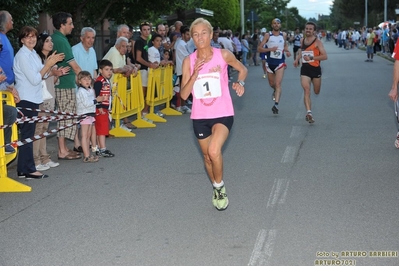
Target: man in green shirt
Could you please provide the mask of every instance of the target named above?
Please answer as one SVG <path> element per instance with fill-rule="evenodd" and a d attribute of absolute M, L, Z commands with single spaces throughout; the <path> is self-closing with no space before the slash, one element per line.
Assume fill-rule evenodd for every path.
<path fill-rule="evenodd" d="M 53 24 L 56 29 L 52 36 L 53 45 L 53 50 L 59 53 L 64 53 L 65 57 L 63 61 L 57 63 L 58 67 L 70 66 L 71 70 L 69 73 L 59 78 L 59 84 L 55 86 L 56 98 L 58 109 L 58 111 L 76 113 L 76 77 L 81 70 L 80 66 L 75 61 L 71 47 L 65 35 L 70 35 L 74 27 L 71 14 L 64 12 L 58 12 L 52 16 Z M 80 155 L 72 150 L 69 150 L 66 144 L 65 138 L 73 140 L 75 136 L 77 127 L 73 126 L 58 132 L 58 158 L 68 160 L 81 158 Z M 73 123 L 72 119 L 64 120 L 58 122 L 59 127 Z"/>

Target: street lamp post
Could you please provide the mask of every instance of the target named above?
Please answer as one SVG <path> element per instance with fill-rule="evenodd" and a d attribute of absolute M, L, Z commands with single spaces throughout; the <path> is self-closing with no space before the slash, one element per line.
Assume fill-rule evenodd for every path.
<path fill-rule="evenodd" d="M 384 22 L 388 21 L 387 20 L 387 0 L 385 0 L 384 3 Z"/>
<path fill-rule="evenodd" d="M 255 11 L 251 10 L 251 15 L 252 29 L 252 35 L 254 32 L 254 12 Z"/>
<path fill-rule="evenodd" d="M 365 25 L 367 29 L 368 26 L 368 0 L 365 0 Z"/>
<path fill-rule="evenodd" d="M 241 20 L 241 34 L 243 35 L 245 32 L 245 24 L 244 9 L 244 0 L 240 0 Z"/>

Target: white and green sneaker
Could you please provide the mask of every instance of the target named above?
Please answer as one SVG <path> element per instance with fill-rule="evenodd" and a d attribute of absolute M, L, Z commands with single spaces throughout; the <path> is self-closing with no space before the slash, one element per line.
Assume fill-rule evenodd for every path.
<path fill-rule="evenodd" d="M 216 208 L 217 209 L 221 211 L 226 209 L 227 208 L 229 203 L 225 188 L 225 186 L 220 187 L 222 188 L 214 188 L 213 198 L 212 200 L 213 204 Z"/>
<path fill-rule="evenodd" d="M 214 186 L 213 188 L 212 203 L 214 207 L 217 207 L 217 191 L 215 190 L 217 190 Z"/>

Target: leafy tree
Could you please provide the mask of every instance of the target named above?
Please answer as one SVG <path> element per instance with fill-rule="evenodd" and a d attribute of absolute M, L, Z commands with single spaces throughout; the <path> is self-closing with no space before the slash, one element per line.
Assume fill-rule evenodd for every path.
<path fill-rule="evenodd" d="M 31 26 L 36 28 L 39 23 L 39 14 L 42 9 L 44 4 L 51 0 L 44 0 L 40 1 L 30 0 L 21 1 L 13 0 L 2 0 L 1 10 L 6 10 L 12 15 L 14 23 L 14 29 L 7 34 L 16 52 L 19 48 L 18 41 L 18 34 L 20 29 L 24 26 Z"/>
<path fill-rule="evenodd" d="M 238 28 L 240 21 L 240 9 L 238 0 L 204 0 L 201 6 L 205 9 L 211 10 L 214 12 L 214 16 L 209 19 L 213 26 L 218 26 L 222 29 L 233 29 L 234 32 Z"/>
<path fill-rule="evenodd" d="M 363 24 L 365 16 L 365 0 L 334 0 L 333 5 L 331 9 L 331 22 L 336 29 L 353 27 L 355 21 L 359 21 Z M 368 23 L 368 27 L 376 26 L 384 20 L 384 1 L 380 0 L 368 0 Z M 395 8 L 399 2 L 396 0 L 387 1 L 387 20 L 396 20 Z"/>
<path fill-rule="evenodd" d="M 75 28 L 75 33 L 80 31 L 83 26 L 90 26 L 94 28 L 102 23 L 106 19 L 112 20 L 117 24 L 137 25 L 144 20 L 153 22 L 160 14 L 169 13 L 173 6 L 174 0 L 151 0 L 151 4 L 147 1 L 125 0 L 98 0 L 94 1 L 86 0 L 70 0 L 66 1 L 62 0 L 51 0 L 45 6 L 46 12 L 53 14 L 60 11 L 71 13 L 73 17 Z"/>

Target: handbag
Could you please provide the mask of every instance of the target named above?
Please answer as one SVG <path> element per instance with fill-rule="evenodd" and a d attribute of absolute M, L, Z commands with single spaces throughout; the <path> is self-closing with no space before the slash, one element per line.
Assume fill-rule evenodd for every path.
<path fill-rule="evenodd" d="M 53 97 L 48 90 L 47 87 L 45 80 L 42 80 L 42 89 L 43 101 L 52 99 Z"/>

